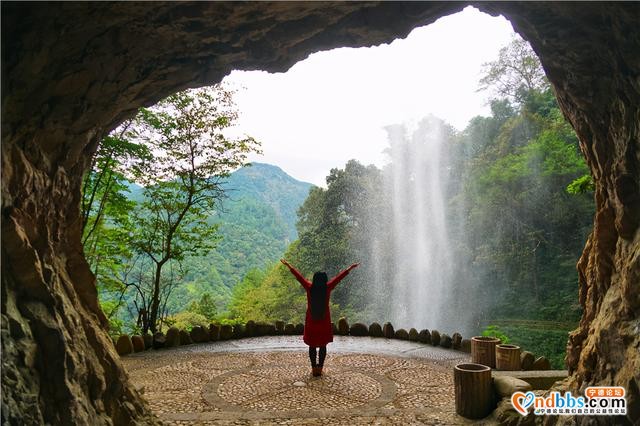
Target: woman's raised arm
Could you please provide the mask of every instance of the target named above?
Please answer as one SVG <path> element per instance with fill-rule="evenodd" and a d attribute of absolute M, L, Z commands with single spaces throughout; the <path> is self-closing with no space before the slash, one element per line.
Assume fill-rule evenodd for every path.
<path fill-rule="evenodd" d="M 331 290 L 345 277 L 347 276 L 350 271 L 360 265 L 358 264 L 360 263 L 354 263 L 346 269 L 341 272 L 331 279 L 327 284 L 328 289 Z"/>
<path fill-rule="evenodd" d="M 306 289 L 310 288 L 312 283 L 308 281 L 297 269 L 293 267 L 290 263 L 283 259 L 281 259 L 281 262 L 286 266 L 287 266 L 290 271 L 302 286 Z"/>

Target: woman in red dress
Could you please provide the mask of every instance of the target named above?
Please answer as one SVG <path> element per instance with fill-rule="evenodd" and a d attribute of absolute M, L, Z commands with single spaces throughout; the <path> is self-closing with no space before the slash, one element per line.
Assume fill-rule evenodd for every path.
<path fill-rule="evenodd" d="M 330 296 L 331 292 L 342 279 L 353 269 L 360 264 L 353 264 L 330 280 L 329 281 L 326 272 L 316 272 L 311 283 L 297 270 L 285 260 L 281 258 L 281 262 L 288 267 L 291 272 L 304 288 L 307 295 L 307 307 L 304 330 L 303 340 L 309 347 L 309 355 L 311 362 L 313 376 L 320 376 L 326 356 L 326 345 L 333 341 L 333 333 L 329 305 Z M 316 362 L 317 348 L 319 348 L 319 358 Z"/>

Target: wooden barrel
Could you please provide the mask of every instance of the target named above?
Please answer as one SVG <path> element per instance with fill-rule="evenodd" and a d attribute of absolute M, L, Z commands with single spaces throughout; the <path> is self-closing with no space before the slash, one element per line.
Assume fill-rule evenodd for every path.
<path fill-rule="evenodd" d="M 496 364 L 496 370 L 508 370 L 512 371 L 521 369 L 520 354 L 521 350 L 519 346 L 508 344 L 499 344 L 495 346 Z"/>
<path fill-rule="evenodd" d="M 485 365 L 492 368 L 496 368 L 495 346 L 501 342 L 501 340 L 494 337 L 476 336 L 471 338 L 471 346 L 472 362 L 475 363 Z"/>
<path fill-rule="evenodd" d="M 486 417 L 492 412 L 493 406 L 493 392 L 491 380 L 491 369 L 487 366 L 479 364 L 469 363 L 455 365 L 454 370 L 455 404 L 457 414 L 470 419 L 480 419 Z"/>

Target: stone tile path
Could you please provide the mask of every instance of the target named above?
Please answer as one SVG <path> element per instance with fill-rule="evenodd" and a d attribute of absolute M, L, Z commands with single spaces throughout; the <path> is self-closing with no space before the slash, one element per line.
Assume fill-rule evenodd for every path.
<path fill-rule="evenodd" d="M 149 351 L 124 357 L 123 361 L 135 385 L 144 389 L 144 395 L 154 412 L 168 425 L 251 425 L 255 424 L 310 425 L 322 424 L 341 425 L 389 424 L 396 425 L 426 424 L 431 425 L 456 425 L 473 423 L 455 414 L 452 368 L 457 363 L 470 361 L 467 354 L 412 342 L 377 338 L 336 336 L 334 343 L 329 345 L 324 375 L 318 379 L 311 376 L 306 346 L 298 335 L 247 339 L 185 346 L 161 351 Z"/>

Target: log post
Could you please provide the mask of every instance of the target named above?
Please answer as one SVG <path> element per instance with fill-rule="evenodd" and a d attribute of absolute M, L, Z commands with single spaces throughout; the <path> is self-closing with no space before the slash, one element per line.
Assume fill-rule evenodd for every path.
<path fill-rule="evenodd" d="M 479 364 L 466 363 L 455 365 L 454 370 L 455 404 L 457 414 L 470 419 L 480 419 L 489 415 L 493 408 L 493 391 L 491 383 L 491 369 L 487 366 Z"/>
<path fill-rule="evenodd" d="M 499 344 L 495 346 L 496 366 L 496 370 L 520 370 L 521 368 L 520 353 L 521 351 L 519 346 L 507 344 Z"/>
<path fill-rule="evenodd" d="M 501 343 L 500 339 L 494 337 L 476 336 L 471 338 L 471 346 L 472 362 L 475 363 L 485 365 L 492 368 L 496 368 L 495 346 Z"/>

